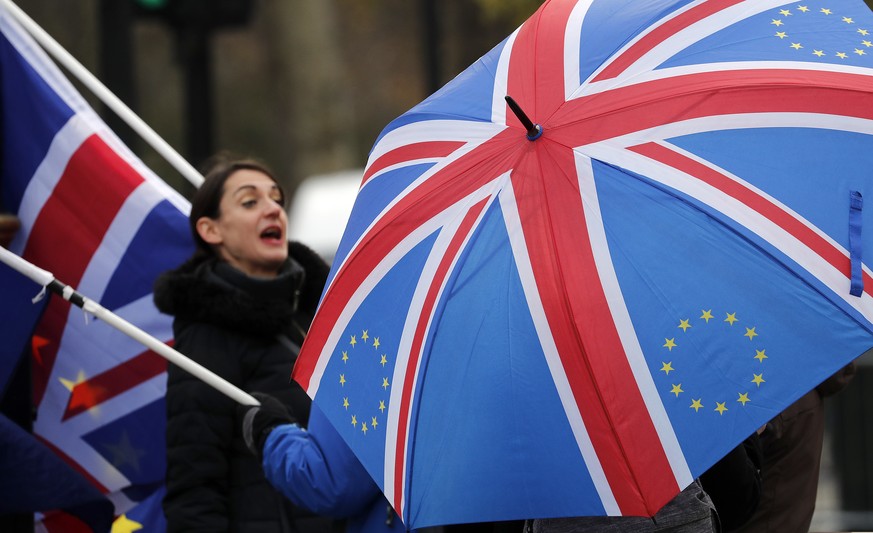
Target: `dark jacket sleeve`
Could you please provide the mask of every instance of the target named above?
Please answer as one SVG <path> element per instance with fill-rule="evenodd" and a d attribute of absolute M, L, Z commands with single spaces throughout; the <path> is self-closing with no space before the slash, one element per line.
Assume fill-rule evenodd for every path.
<path fill-rule="evenodd" d="M 816 388 L 823 398 L 833 395 L 845 388 L 849 383 L 857 372 L 857 368 L 855 362 L 851 362 L 831 376 L 818 386 Z"/>
<path fill-rule="evenodd" d="M 167 449 L 167 491 L 163 504 L 169 532 L 228 531 L 228 505 L 229 453 L 235 428 L 233 401 L 200 380 L 172 364 L 168 368 L 166 441 Z M 176 348 L 182 353 L 226 379 L 234 380 L 233 358 L 227 355 L 235 348 L 227 344 L 233 341 L 225 337 L 218 328 L 196 323 L 176 335 Z"/>
<path fill-rule="evenodd" d="M 270 483 L 294 503 L 318 513 L 338 518 L 345 518 L 363 513 L 381 494 L 377 486 L 350 449 L 314 403 L 311 409 L 308 432 L 294 425 L 279 426 L 271 432 L 265 444 L 263 465 L 266 476 Z"/>
<path fill-rule="evenodd" d="M 757 507 L 761 497 L 762 485 L 761 467 L 763 454 L 758 434 L 754 433 L 715 464 L 700 477 L 701 483 L 713 502 L 723 531 L 728 532 L 740 526 L 750 519 Z"/>

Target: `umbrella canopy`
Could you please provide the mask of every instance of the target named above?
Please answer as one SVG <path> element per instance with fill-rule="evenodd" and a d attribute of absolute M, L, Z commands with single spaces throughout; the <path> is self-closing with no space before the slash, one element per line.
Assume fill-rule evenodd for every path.
<path fill-rule="evenodd" d="M 811 388 L 873 345 L 870 273 L 861 260 L 873 243 L 862 201 L 873 181 L 873 17 L 861 0 L 835 0 L 825 5 L 767 0 L 550 0 L 506 40 L 431 97 L 388 125 L 374 146 L 317 315 L 293 374 L 342 434 L 409 527 L 487 520 L 586 515 L 651 515 L 733 447 Z M 517 101 L 518 114 L 507 105 L 506 95 Z"/>

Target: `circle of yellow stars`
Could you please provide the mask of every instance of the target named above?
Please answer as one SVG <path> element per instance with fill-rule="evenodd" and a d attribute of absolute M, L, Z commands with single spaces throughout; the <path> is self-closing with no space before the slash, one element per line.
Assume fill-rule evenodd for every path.
<path fill-rule="evenodd" d="M 808 4 L 799 4 L 792 9 L 783 8 L 776 12 L 770 23 L 776 29 L 774 36 L 783 41 L 792 49 L 820 58 L 829 57 L 835 57 L 841 60 L 847 60 L 851 58 L 860 58 L 867 55 L 873 47 L 873 37 L 868 29 L 857 27 L 856 21 L 852 17 L 839 15 L 829 8 L 825 7 L 812 7 Z M 845 48 L 838 50 L 828 50 L 824 48 L 818 48 L 792 34 L 787 30 L 792 17 L 815 15 L 825 17 L 836 17 L 857 35 L 854 43 L 849 40 Z"/>
<path fill-rule="evenodd" d="M 689 406 L 696 414 L 702 409 L 711 411 L 723 415 L 739 402 L 741 408 L 751 401 L 750 394 L 761 387 L 765 382 L 763 369 L 760 373 L 752 372 L 749 382 L 749 390 L 737 391 L 737 397 L 735 402 L 722 398 L 717 399 L 725 401 L 704 402 L 704 397 L 692 398 Z M 757 326 L 747 327 L 741 324 L 736 312 L 724 312 L 724 319 L 717 319 L 713 313 L 712 309 L 702 309 L 697 320 L 698 327 L 706 327 L 711 325 L 710 321 L 719 320 L 728 327 L 737 328 L 737 332 L 751 341 L 757 341 L 759 336 Z M 670 338 L 665 338 L 661 348 L 666 350 L 665 360 L 661 362 L 659 372 L 663 372 L 665 377 L 670 377 L 671 372 L 678 370 L 673 366 L 674 362 L 670 356 L 675 348 L 679 348 L 682 342 L 681 336 L 693 328 L 692 319 L 680 319 L 677 328 L 681 330 L 680 334 Z M 753 346 L 745 356 L 757 360 L 757 364 L 762 366 L 767 358 L 766 349 L 758 349 Z M 677 399 L 686 392 L 682 387 L 682 382 L 675 383 L 671 380 L 667 380 L 670 386 L 669 393 L 673 394 Z M 750 355 L 753 350 L 755 355 Z"/>
<path fill-rule="evenodd" d="M 377 406 L 369 406 L 370 412 L 367 417 L 362 415 L 359 419 L 360 410 L 365 410 L 369 408 L 360 408 L 353 406 L 348 396 L 343 396 L 342 401 L 342 406 L 346 411 L 350 411 L 350 424 L 366 435 L 371 431 L 377 430 L 380 425 L 380 417 L 384 417 L 387 406 L 385 400 L 379 400 Z M 362 330 L 360 335 L 351 335 L 346 349 L 340 351 L 340 359 L 345 365 L 352 359 L 359 344 L 371 346 L 378 357 L 378 364 L 384 369 L 388 363 L 388 355 L 380 350 L 381 344 L 380 338 L 371 336 L 368 330 Z M 387 392 L 390 387 L 389 377 L 384 375 L 381 379 L 380 387 Z M 344 387 L 348 381 L 346 374 L 341 372 L 339 376 L 340 387 Z M 378 411 L 378 415 L 369 416 L 369 415 Z"/>

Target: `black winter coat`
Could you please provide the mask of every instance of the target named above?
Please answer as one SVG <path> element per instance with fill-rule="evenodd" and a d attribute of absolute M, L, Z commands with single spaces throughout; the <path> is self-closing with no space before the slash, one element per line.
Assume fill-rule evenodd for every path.
<path fill-rule="evenodd" d="M 289 247 L 291 261 L 276 280 L 256 280 L 215 259 L 193 258 L 177 269 L 163 274 L 155 284 L 155 302 L 159 310 L 175 317 L 173 324 L 176 349 L 245 391 L 263 391 L 280 399 L 304 426 L 308 419 L 310 402 L 304 391 L 289 378 L 300 345 L 311 321 L 328 272 L 327 264 L 304 245 L 293 243 Z M 257 459 L 247 450 L 235 420 L 235 402 L 171 363 L 168 370 L 167 397 L 167 493 L 162 504 L 170 532 L 230 532 L 253 533 L 330 531 L 330 521 L 295 507 L 270 486 Z"/>

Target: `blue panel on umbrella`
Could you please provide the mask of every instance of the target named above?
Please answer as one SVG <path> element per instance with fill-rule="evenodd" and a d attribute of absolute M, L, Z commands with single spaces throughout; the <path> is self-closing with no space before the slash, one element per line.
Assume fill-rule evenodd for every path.
<path fill-rule="evenodd" d="M 335 256 L 337 261 L 343 259 L 362 234 L 385 208 L 391 202 L 405 189 L 431 167 L 434 163 L 426 163 L 406 166 L 386 172 L 368 181 L 359 192 L 344 233 Z"/>
<path fill-rule="evenodd" d="M 613 0 L 608 2 L 593 2 L 586 14 L 581 31 L 580 48 L 580 79 L 585 80 L 590 76 L 620 49 L 634 39 L 638 34 L 663 15 L 680 9 L 693 0 L 685 0 L 677 2 L 641 2 L 637 0 L 630 2 L 621 2 Z"/>
<path fill-rule="evenodd" d="M 428 352 L 427 368 L 421 386 L 419 419 L 428 422 L 417 424 L 411 500 L 421 506 L 410 510 L 414 523 L 430 523 L 426 517 L 440 515 L 449 522 L 476 521 L 475 509 L 500 505 L 499 515 L 523 518 L 548 513 L 562 514 L 573 502 L 590 501 L 592 514 L 604 513 L 572 433 L 535 332 L 512 253 L 499 205 L 495 203 L 490 209 L 448 287 Z M 467 514 L 447 517 L 442 501 L 453 492 L 464 492 L 470 504 Z M 466 489 L 469 478 L 478 480 L 475 492 Z M 548 441 L 548 453 L 532 453 Z M 544 473 L 534 481 L 526 474 L 531 471 Z M 498 442 L 504 453 L 494 453 Z"/>
<path fill-rule="evenodd" d="M 502 50 L 508 40 L 504 40 L 460 74 L 451 82 L 406 113 L 393 121 L 382 131 L 376 144 L 389 132 L 405 125 L 419 121 L 448 118 L 481 122 L 491 121 L 492 116 L 491 99 L 494 89 L 494 72 Z"/>
<path fill-rule="evenodd" d="M 737 233 L 704 214 L 685 199 L 654 187 L 646 180 L 597 163 L 596 170 L 597 188 L 610 250 L 623 295 L 655 385 L 694 475 L 698 475 L 717 459 L 815 385 L 825 376 L 833 373 L 869 347 L 872 336 L 847 315 Z"/>
<path fill-rule="evenodd" d="M 773 197 L 826 233 L 832 239 L 844 247 L 848 246 L 849 191 L 856 190 L 865 193 L 873 193 L 865 189 L 873 164 L 873 153 L 870 149 L 871 135 L 845 131 L 805 128 L 762 128 L 758 129 L 728 130 L 691 135 L 669 140 L 674 144 L 735 175 Z M 873 252 L 873 231 L 864 232 L 866 250 Z"/>
<path fill-rule="evenodd" d="M 781 60 L 836 64 L 850 66 L 873 66 L 873 54 L 869 53 L 872 41 L 866 32 L 873 29 L 859 24 L 869 17 L 869 8 L 860 0 L 852 5 L 843 2 L 840 6 L 789 4 L 771 9 L 732 25 L 684 49 L 681 53 L 663 64 L 663 68 L 712 62 L 737 61 L 776 61 Z"/>
<path fill-rule="evenodd" d="M 329 361 L 315 399 L 327 417 L 349 445 L 379 485 L 384 487 L 383 481 L 387 418 L 399 345 L 405 322 L 405 314 L 392 311 L 409 307 L 420 272 L 435 239 L 435 235 L 427 238 L 401 260 L 378 284 L 355 313 Z"/>

